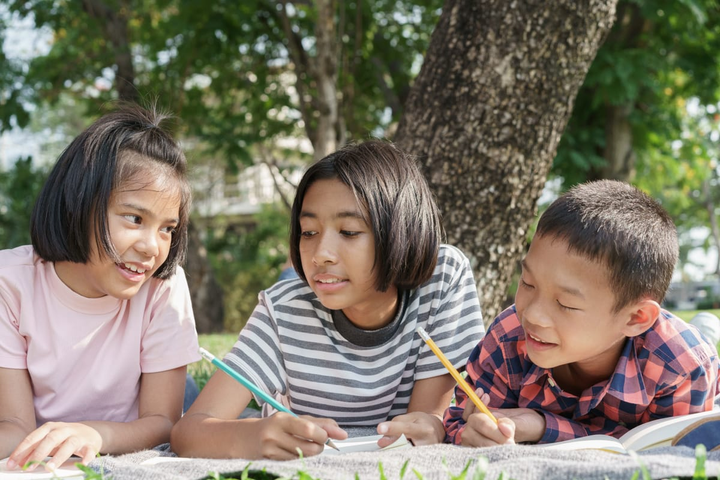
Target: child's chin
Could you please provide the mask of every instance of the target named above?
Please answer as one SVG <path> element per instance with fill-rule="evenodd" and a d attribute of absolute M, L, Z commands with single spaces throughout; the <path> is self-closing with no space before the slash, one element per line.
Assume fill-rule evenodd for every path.
<path fill-rule="evenodd" d="M 558 366 L 558 364 L 549 360 L 546 358 L 537 358 L 538 356 L 528 352 L 528 355 L 531 361 L 536 365 L 541 368 L 550 369 Z"/>

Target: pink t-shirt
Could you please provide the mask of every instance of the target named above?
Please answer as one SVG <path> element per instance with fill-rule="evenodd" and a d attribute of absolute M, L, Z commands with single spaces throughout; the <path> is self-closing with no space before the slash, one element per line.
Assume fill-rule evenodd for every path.
<path fill-rule="evenodd" d="M 167 371 L 199 360 L 197 337 L 189 292 L 184 273 L 181 268 L 168 280 L 150 279 L 130 300 L 120 300 L 113 297 L 87 298 L 76 293 L 64 284 L 57 275 L 52 262 L 45 262 L 37 256 L 30 245 L 8 250 L 0 250 L 0 368 L 28 369 L 32 382 L 37 426 L 49 421 L 87 421 L 98 420 L 124 422 L 138 419 L 140 374 Z"/>

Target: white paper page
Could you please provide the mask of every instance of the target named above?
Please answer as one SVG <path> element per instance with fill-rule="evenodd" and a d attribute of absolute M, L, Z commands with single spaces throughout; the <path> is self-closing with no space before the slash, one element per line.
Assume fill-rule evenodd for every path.
<path fill-rule="evenodd" d="M 634 450 L 638 451 L 649 448 L 670 445 L 673 438 L 686 427 L 704 418 L 715 416 L 720 416 L 720 411 L 716 410 L 661 419 L 652 421 L 637 427 L 628 432 L 619 438 L 627 450 Z"/>
<path fill-rule="evenodd" d="M 59 478 L 84 479 L 84 473 L 77 468 L 74 464 L 80 462 L 80 458 L 72 457 L 53 472 L 46 471 L 44 467 L 39 464 L 34 471 L 30 472 L 19 470 L 8 470 L 6 465 L 7 458 L 0 460 L 0 480 L 13 480 L 48 479 Z M 48 457 L 46 461 L 51 460 Z"/>
<path fill-rule="evenodd" d="M 593 435 L 591 436 L 581 437 L 574 439 L 560 442 L 535 445 L 539 448 L 554 450 L 578 450 L 591 449 L 602 450 L 617 453 L 627 453 L 620 441 L 611 436 L 603 435 Z"/>
<path fill-rule="evenodd" d="M 398 448 L 411 447 L 410 443 L 404 435 L 401 435 L 396 441 L 384 448 L 380 448 L 377 444 L 378 440 L 384 436 L 381 435 L 374 435 L 370 436 L 350 438 L 346 440 L 332 440 L 339 450 L 336 450 L 326 445 L 322 455 L 334 455 L 357 452 L 364 452 L 383 451 Z"/>

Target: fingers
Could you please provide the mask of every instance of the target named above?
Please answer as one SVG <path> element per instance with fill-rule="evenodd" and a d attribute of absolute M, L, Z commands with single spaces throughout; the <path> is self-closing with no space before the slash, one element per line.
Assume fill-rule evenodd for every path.
<path fill-rule="evenodd" d="M 301 417 L 307 419 L 316 424 L 326 432 L 328 437 L 335 439 L 342 440 L 346 439 L 348 436 L 347 432 L 338 426 L 337 422 L 335 420 L 328 418 L 320 418 L 305 416 Z"/>
<path fill-rule="evenodd" d="M 285 460 L 298 458 L 298 451 L 304 456 L 314 456 L 324 451 L 324 444 L 328 437 L 328 432 L 315 422 L 321 420 L 310 417 L 298 418 L 288 414 L 280 412 L 262 421 L 263 425 L 259 432 L 259 456 L 275 460 Z M 331 423 L 322 423 L 332 430 L 337 429 L 347 436 L 335 423 L 334 429 Z"/>
<path fill-rule="evenodd" d="M 466 422 L 471 415 L 480 411 L 478 409 L 472 401 L 468 398 L 466 401 L 466 403 L 462 418 Z M 478 396 L 485 405 L 488 405 L 490 401 L 489 395 L 480 387 L 478 387 L 475 391 Z"/>
<path fill-rule="evenodd" d="M 52 430 L 53 424 L 46 424 L 32 432 L 19 444 L 11 454 L 8 460 L 8 467 L 12 469 L 15 465 L 20 468 L 24 467 L 29 462 L 35 462 L 28 466 L 27 470 L 31 471 L 36 469 L 39 462 L 43 462 L 51 449 L 47 447 L 47 442 L 44 447 L 40 444 Z M 46 449 L 47 453 L 41 453 Z M 41 450 L 37 450 L 40 445 Z"/>
<path fill-rule="evenodd" d="M 70 437 L 64 441 L 53 455 L 46 463 L 46 470 L 52 471 L 61 466 L 75 453 L 79 453 L 82 447 L 77 437 Z"/>
<path fill-rule="evenodd" d="M 31 471 L 36 469 L 38 464 L 45 461 L 47 457 L 52 456 L 45 464 L 47 470 L 53 470 L 64 463 L 73 454 L 83 452 L 83 462 L 89 458 L 88 462 L 97 454 L 100 449 L 102 441 L 98 432 L 88 426 L 81 424 L 55 423 L 50 422 L 32 432 L 22 441 L 11 455 L 8 463 L 21 467 L 30 462 L 34 463 L 27 468 Z"/>
<path fill-rule="evenodd" d="M 493 446 L 503 444 L 514 444 L 515 424 L 511 419 L 503 417 L 498 418 L 498 424 L 495 424 L 490 417 L 482 413 L 478 413 L 469 418 L 462 433 L 461 442 L 463 446 L 480 447 Z"/>
<path fill-rule="evenodd" d="M 378 425 L 378 433 L 385 436 L 378 441 L 378 445 L 382 448 L 388 446 L 399 438 L 403 433 L 415 445 L 425 445 L 439 443 L 444 439 L 445 434 L 441 419 L 437 416 L 422 412 L 412 412 L 407 414 L 396 417 L 391 422 L 384 422 Z"/>

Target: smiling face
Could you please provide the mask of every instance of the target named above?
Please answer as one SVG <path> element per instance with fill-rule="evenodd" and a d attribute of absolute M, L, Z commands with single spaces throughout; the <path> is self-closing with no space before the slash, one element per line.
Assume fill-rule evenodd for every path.
<path fill-rule="evenodd" d="M 358 203 L 350 188 L 337 179 L 325 179 L 314 182 L 305 193 L 299 218 L 301 234 L 299 248 L 302 265 L 308 284 L 325 307 L 332 310 L 341 310 L 358 327 L 368 329 L 380 328 L 391 321 L 397 307 L 397 290 L 393 285 L 384 293 L 376 289 L 376 276 L 373 270 L 375 251 L 373 231 L 364 220 L 365 211 Z"/>
<path fill-rule="evenodd" d="M 629 330 L 628 324 L 633 316 L 634 304 L 624 307 L 618 312 L 614 312 L 615 296 L 610 286 L 608 270 L 605 266 L 570 252 L 565 241 L 551 237 L 536 236 L 523 263 L 522 274 L 515 301 L 517 312 L 526 336 L 528 356 L 536 365 L 546 368 L 556 368 L 559 374 L 568 369 L 576 376 L 585 376 L 590 379 L 607 379 L 613 372 Z"/>
<path fill-rule="evenodd" d="M 158 177 L 152 184 L 136 189 L 136 182 L 129 181 L 115 190 L 109 199 L 107 217 L 110 237 L 119 258 L 117 263 L 111 258 L 98 252 L 97 242 L 93 240 L 90 261 L 85 264 L 66 262 L 56 262 L 55 270 L 62 281 L 78 294 L 90 298 L 101 297 L 107 295 L 120 299 L 130 299 L 167 259 L 171 247 L 173 232 L 179 221 L 180 195 L 175 189 L 167 189 L 169 183 Z"/>

